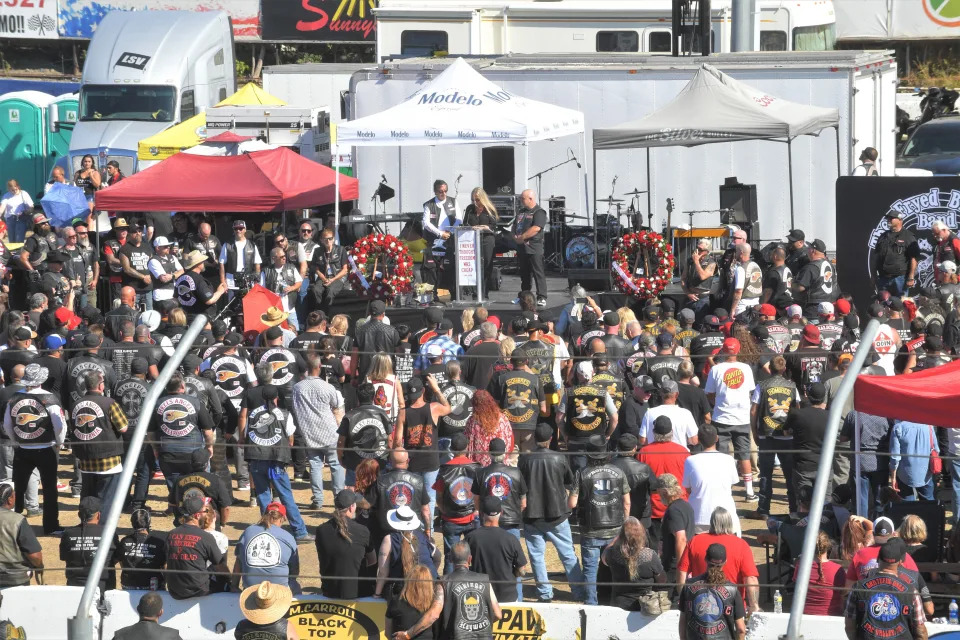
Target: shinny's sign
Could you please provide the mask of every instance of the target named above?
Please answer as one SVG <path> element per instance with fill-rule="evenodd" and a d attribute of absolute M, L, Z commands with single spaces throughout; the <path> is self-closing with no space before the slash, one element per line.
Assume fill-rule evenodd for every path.
<path fill-rule="evenodd" d="M 342 42 L 375 42 L 376 20 L 372 12 L 377 0 L 269 0 L 261 3 L 261 11 L 263 31 L 262 38 L 269 41 L 319 41 Z"/>

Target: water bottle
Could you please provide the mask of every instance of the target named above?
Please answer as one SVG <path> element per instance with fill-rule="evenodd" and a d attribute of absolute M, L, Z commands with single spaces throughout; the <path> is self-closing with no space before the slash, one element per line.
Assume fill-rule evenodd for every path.
<path fill-rule="evenodd" d="M 781 594 L 779 590 L 776 590 L 773 597 L 774 609 L 774 614 L 782 614 L 783 599 Z M 955 618 L 956 614 L 956 610 L 952 609 L 952 614 Z"/>
<path fill-rule="evenodd" d="M 956 599 L 951 599 L 949 606 L 948 624 L 955 625 L 960 624 L 960 621 L 958 621 L 958 605 Z"/>

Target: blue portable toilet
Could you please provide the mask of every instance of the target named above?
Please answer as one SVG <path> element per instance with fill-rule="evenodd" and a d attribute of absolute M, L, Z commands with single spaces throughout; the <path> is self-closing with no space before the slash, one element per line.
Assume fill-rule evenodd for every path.
<path fill-rule="evenodd" d="M 46 178 L 59 158 L 67 158 L 70 142 L 74 128 L 78 120 L 79 102 L 79 93 L 65 93 L 54 98 L 46 108 L 46 153 L 45 174 Z M 71 172 L 67 172 L 67 178 L 71 179 Z M 68 165 L 64 163 L 64 168 Z"/>
<path fill-rule="evenodd" d="M 53 99 L 49 94 L 30 90 L 7 93 L 0 96 L 0 167 L 4 173 L 0 178 L 0 185 L 11 179 L 16 179 L 23 189 L 35 197 L 43 189 L 47 174 L 46 141 L 46 108 Z"/>

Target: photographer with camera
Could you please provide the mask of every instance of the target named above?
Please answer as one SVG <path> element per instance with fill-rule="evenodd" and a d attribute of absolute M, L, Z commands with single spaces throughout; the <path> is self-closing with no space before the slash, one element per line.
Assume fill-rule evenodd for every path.
<path fill-rule="evenodd" d="M 272 265 L 261 272 L 261 285 L 280 296 L 282 301 L 283 311 L 291 314 L 286 318 L 294 331 L 299 331 L 295 310 L 298 293 L 303 279 L 297 267 L 290 263 L 287 253 L 280 247 L 276 247 L 271 250 L 270 254 Z"/>
<path fill-rule="evenodd" d="M 223 244 L 219 258 L 221 283 L 227 290 L 231 301 L 239 290 L 241 294 L 260 278 L 262 260 L 256 245 L 246 237 L 246 223 L 242 220 L 235 220 L 233 224 L 234 240 Z"/>

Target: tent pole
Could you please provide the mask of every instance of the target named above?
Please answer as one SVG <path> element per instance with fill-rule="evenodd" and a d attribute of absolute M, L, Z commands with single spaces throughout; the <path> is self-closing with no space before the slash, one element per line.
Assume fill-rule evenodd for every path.
<path fill-rule="evenodd" d="M 842 177 L 841 167 L 840 148 L 839 127 L 838 125 L 834 127 L 835 131 L 836 147 L 836 157 L 837 165 L 838 177 Z"/>
<path fill-rule="evenodd" d="M 335 173 L 335 195 L 334 206 L 335 204 L 334 215 L 335 217 L 334 232 L 339 244 L 339 223 L 340 221 L 339 206 L 340 201 L 339 196 L 340 177 L 339 164 L 339 156 L 336 143 L 331 146 L 333 157 L 333 166 Z"/>
<path fill-rule="evenodd" d="M 599 269 L 598 259 L 597 232 L 597 214 L 594 200 L 592 211 L 593 240 L 594 242 L 594 268 Z M 594 146 L 593 155 L 593 165 L 594 169 L 593 174 L 593 192 L 595 200 L 597 184 L 596 186 L 597 176 L 597 152 Z M 588 204 L 588 213 L 589 211 L 589 202 Z"/>
<path fill-rule="evenodd" d="M 808 518 L 808 522 L 819 522 L 822 517 L 827 486 L 831 475 L 836 442 L 840 427 L 840 419 L 844 404 L 853 391 L 854 385 L 876 336 L 880 325 L 876 319 L 872 319 L 865 328 L 861 338 L 860 344 L 832 402 L 827 421 L 827 428 L 818 466 Z M 807 527 L 804 537 L 798 572 L 795 582 L 795 591 L 786 636 L 781 636 L 781 640 L 785 637 L 789 640 L 801 640 L 800 628 L 815 551 L 816 540 L 819 533 L 819 527 Z"/>
<path fill-rule="evenodd" d="M 856 418 L 854 426 L 854 441 L 855 463 L 855 470 L 857 482 L 859 482 L 861 470 L 861 466 L 860 453 L 861 449 L 860 434 L 860 421 Z M 861 493 L 858 489 L 856 492 L 856 513 L 864 517 L 868 517 L 869 508 L 861 502 Z"/>
<path fill-rule="evenodd" d="M 789 187 L 790 209 L 790 221 L 791 219 L 790 227 L 791 229 L 795 228 L 794 211 L 794 188 L 793 181 L 792 158 L 792 139 L 788 138 L 787 140 L 788 150 L 788 167 Z"/>
<path fill-rule="evenodd" d="M 585 207 L 584 212 L 586 216 L 589 211 L 589 197 L 588 178 L 588 174 L 591 173 L 591 167 L 587 166 L 587 161 L 585 155 L 585 131 L 581 135 L 581 157 L 586 168 L 583 173 L 583 179 L 582 177 Z"/>
<path fill-rule="evenodd" d="M 652 215 L 651 170 L 651 158 L 650 147 L 646 147 L 646 180 L 647 184 L 646 188 L 647 192 L 648 218 L 652 220 L 651 213 Z M 637 216 L 638 223 L 642 218 L 638 211 Z M 639 229 L 634 229 L 634 231 L 639 231 Z M 642 226 L 638 224 L 637 226 Z"/>

